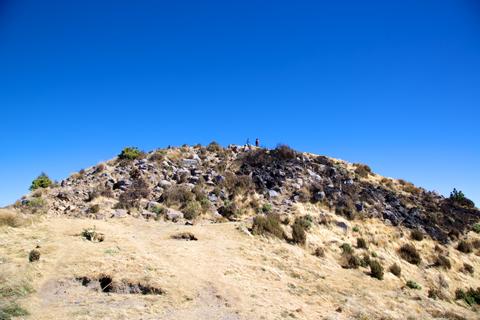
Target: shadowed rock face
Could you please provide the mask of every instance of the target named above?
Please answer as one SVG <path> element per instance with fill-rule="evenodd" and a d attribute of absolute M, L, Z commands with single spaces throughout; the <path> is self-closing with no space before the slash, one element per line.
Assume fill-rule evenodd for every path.
<path fill-rule="evenodd" d="M 236 209 L 231 202 L 238 194 L 238 187 L 244 192 L 256 193 L 262 202 L 270 202 L 278 213 L 286 212 L 294 202 L 306 202 L 319 203 L 350 219 L 373 217 L 384 219 L 387 223 L 423 230 L 436 240 L 446 242 L 464 232 L 480 219 L 479 209 L 463 205 L 407 183 L 388 179 L 360 177 L 351 164 L 321 156 L 298 152 L 284 146 L 271 150 L 249 147 L 231 146 L 227 148 L 212 151 L 204 147 L 186 147 L 163 150 L 164 155 L 155 158 L 153 153 L 147 154 L 146 158 L 129 161 L 112 160 L 102 165 L 102 171 L 94 167 L 66 179 L 58 186 L 46 190 L 44 195 L 48 200 L 48 209 L 51 213 L 77 216 L 92 215 L 90 208 L 94 193 L 110 199 L 109 207 L 102 207 L 98 214 L 93 214 L 94 219 L 107 216 L 102 212 L 109 212 L 109 216 L 120 216 L 120 210 L 137 206 L 140 212 L 155 210 L 151 203 L 169 206 L 166 195 L 171 188 L 181 186 L 180 190 L 185 189 L 187 194 L 175 192 L 179 202 L 190 201 L 188 193 L 196 187 L 203 193 L 202 197 L 210 201 L 210 209 L 227 218 Z M 34 199 L 31 194 L 20 202 L 28 205 L 29 199 Z M 124 202 L 123 208 L 115 203 L 119 200 Z"/>
<path fill-rule="evenodd" d="M 274 152 L 263 149 L 249 152 L 241 160 L 242 164 L 237 174 L 251 175 L 258 192 L 265 192 L 271 190 L 289 195 L 292 200 L 296 200 L 295 192 L 298 188 L 296 180 L 300 178 L 304 187 L 310 191 L 311 195 L 307 201 L 313 202 L 324 201 L 330 208 L 343 209 L 336 212 L 345 214 L 350 218 L 360 215 L 367 217 L 383 218 L 393 225 L 403 225 L 411 229 L 421 228 L 434 239 L 446 243 L 450 237 L 454 238 L 456 234 L 465 232 L 476 222 L 480 219 L 480 210 L 464 207 L 435 193 L 419 189 L 417 193 L 406 195 L 375 184 L 358 179 L 355 175 L 336 164 L 327 158 L 322 156 L 310 158 L 298 153 L 294 158 L 283 158 Z"/>

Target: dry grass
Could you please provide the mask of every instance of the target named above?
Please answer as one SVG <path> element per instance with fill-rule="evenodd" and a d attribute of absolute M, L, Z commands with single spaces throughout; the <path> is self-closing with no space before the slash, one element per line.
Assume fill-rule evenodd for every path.
<path fill-rule="evenodd" d="M 27 218 L 21 214 L 12 210 L 4 209 L 0 209 L 0 227 L 5 226 L 7 226 L 17 228 L 23 226 L 24 226 L 29 223 L 30 219 Z"/>
<path fill-rule="evenodd" d="M 467 319 L 474 319 L 476 314 L 470 309 L 438 299 L 429 299 L 427 290 L 417 290 L 414 295 L 401 289 L 409 278 L 426 285 L 438 280 L 438 268 L 427 269 L 402 261 L 395 252 L 403 239 L 397 235 L 399 230 L 374 220 L 357 221 L 361 236 L 368 240 L 369 250 L 376 252 L 381 263 L 386 266 L 396 263 L 402 267 L 402 279 L 385 272 L 382 282 L 370 277 L 368 268 L 344 269 L 339 263 L 341 242 L 354 243 L 359 233 L 345 232 L 334 224 L 312 226 L 308 232 L 308 243 L 306 248 L 265 237 L 251 237 L 237 230 L 240 223 L 197 224 L 189 226 L 160 221 L 154 222 L 131 218 L 95 222 L 96 227 L 107 235 L 103 242 L 93 243 L 77 236 L 80 232 L 92 225 L 92 220 L 49 217 L 30 226 L 7 229 L 7 233 L 0 233 L 0 273 L 7 269 L 12 272 L 10 291 L 27 293 L 14 301 L 30 313 L 32 319 L 231 319 L 280 319 L 284 318 L 309 319 L 331 318 L 356 319 L 360 313 L 371 319 L 387 318 L 392 319 L 432 319 L 434 312 L 457 314 Z M 138 283 L 166 290 L 163 295 L 122 294 L 98 292 L 83 286 L 74 278 L 81 277 L 99 279 L 106 275 L 111 277 L 114 283 Z M 456 288 L 465 286 L 464 281 L 467 276 L 470 286 L 480 287 L 480 280 L 469 275 L 459 274 L 453 269 L 443 271 L 450 285 L 449 294 L 453 295 Z M 450 258 L 456 262 L 464 255 L 475 268 L 480 267 L 476 257 L 468 256 L 450 248 Z M 42 258 L 34 264 L 28 262 L 28 252 L 39 243 Z M 435 247 L 432 239 L 425 239 L 418 248 L 424 256 Z M 171 237 L 183 233 L 192 233 L 200 241 L 180 241 Z M 300 208 L 300 214 L 319 215 L 311 204 L 306 213 Z M 321 260 L 310 253 L 317 247 L 322 247 Z M 24 283 L 32 289 L 25 290 Z M 342 313 L 336 312 L 341 305 Z"/>

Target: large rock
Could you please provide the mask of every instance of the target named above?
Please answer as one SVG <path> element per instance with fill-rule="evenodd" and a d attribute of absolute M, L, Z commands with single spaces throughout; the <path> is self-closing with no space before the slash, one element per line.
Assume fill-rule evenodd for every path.
<path fill-rule="evenodd" d="M 166 213 L 165 215 L 167 219 L 168 220 L 175 221 L 183 218 L 183 213 L 177 210 L 171 209 L 173 208 L 168 208 Z"/>
<path fill-rule="evenodd" d="M 123 218 L 127 216 L 128 214 L 127 210 L 123 209 L 118 209 L 114 211 L 111 217 L 112 218 Z"/>

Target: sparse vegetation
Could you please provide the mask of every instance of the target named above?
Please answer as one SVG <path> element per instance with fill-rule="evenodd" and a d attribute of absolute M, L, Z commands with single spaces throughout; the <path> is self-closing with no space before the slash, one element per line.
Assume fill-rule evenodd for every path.
<path fill-rule="evenodd" d="M 36 190 L 40 188 L 47 188 L 51 186 L 52 186 L 53 182 L 52 181 L 45 173 L 41 173 L 38 177 L 33 180 L 31 184 L 30 189 L 32 191 Z"/>
<path fill-rule="evenodd" d="M 468 254 L 473 252 L 473 247 L 472 243 L 465 240 L 460 240 L 457 246 L 457 250 L 464 253 Z"/>
<path fill-rule="evenodd" d="M 27 219 L 22 217 L 17 213 L 12 211 L 6 210 L 1 210 L 0 208 L 0 227 L 3 226 L 8 226 L 16 228 L 19 227 L 23 226 L 27 221 Z"/>
<path fill-rule="evenodd" d="M 136 147 L 125 147 L 118 156 L 119 159 L 122 160 L 134 160 L 140 158 L 144 156 L 144 152 L 140 150 Z"/>
<path fill-rule="evenodd" d="M 321 258 L 325 257 L 325 252 L 324 248 L 320 247 L 317 247 L 314 252 L 314 254 L 316 257 L 320 257 Z"/>
<path fill-rule="evenodd" d="M 301 218 L 297 218 L 292 226 L 292 242 L 296 244 L 299 244 L 304 245 L 306 242 L 306 235 L 305 228 L 306 230 L 305 224 Z"/>
<path fill-rule="evenodd" d="M 223 150 L 222 146 L 215 141 L 212 141 L 212 142 L 208 144 L 207 149 L 209 152 L 213 152 L 217 153 L 222 151 Z"/>
<path fill-rule="evenodd" d="M 384 279 L 383 278 L 384 272 L 382 265 L 376 260 L 371 260 L 370 263 L 370 274 L 371 276 L 380 280 Z"/>
<path fill-rule="evenodd" d="M 270 214 L 265 216 L 259 215 L 255 217 L 253 221 L 252 232 L 254 235 L 273 236 L 281 239 L 285 238 L 284 232 L 280 224 L 280 219 L 278 215 L 274 214 Z"/>
<path fill-rule="evenodd" d="M 94 214 L 99 212 L 100 211 L 100 207 L 99 204 L 95 204 L 93 205 L 88 208 L 88 212 L 91 213 L 93 213 Z"/>
<path fill-rule="evenodd" d="M 358 163 L 353 165 L 357 168 L 355 168 L 355 173 L 359 176 L 363 178 L 365 178 L 369 176 L 372 172 L 370 167 L 367 165 Z"/>
<path fill-rule="evenodd" d="M 396 263 L 395 263 L 389 267 L 389 271 L 396 276 L 399 277 L 401 276 L 401 267 Z"/>
<path fill-rule="evenodd" d="M 353 252 L 353 248 L 350 246 L 351 245 L 347 243 L 343 243 L 340 247 L 342 251 L 343 254 L 352 254 Z"/>
<path fill-rule="evenodd" d="M 449 259 L 445 256 L 440 254 L 440 255 L 437 256 L 434 265 L 437 267 L 441 267 L 445 269 L 451 269 L 451 263 Z"/>
<path fill-rule="evenodd" d="M 26 310 L 22 307 L 16 302 L 6 303 L 4 302 L 0 302 L 0 320 L 9 320 L 13 318 L 14 317 L 18 317 L 25 316 L 29 315 L 28 311 Z"/>
<path fill-rule="evenodd" d="M 422 288 L 419 284 L 414 281 L 410 280 L 409 279 L 406 283 L 406 285 L 407 287 L 412 289 L 421 290 Z"/>
<path fill-rule="evenodd" d="M 264 204 L 263 204 L 261 209 L 262 213 L 263 213 L 267 214 L 272 212 L 272 205 L 270 203 L 266 203 Z"/>
<path fill-rule="evenodd" d="M 464 193 L 462 191 L 458 191 L 458 190 L 454 188 L 450 195 L 449 199 L 455 204 L 469 208 L 474 208 L 475 206 L 474 202 L 471 200 L 465 197 Z"/>
<path fill-rule="evenodd" d="M 295 159 L 297 155 L 296 151 L 285 144 L 279 144 L 272 152 L 273 155 L 278 158 L 282 160 L 290 160 Z"/>
<path fill-rule="evenodd" d="M 468 273 L 472 275 L 474 274 L 474 267 L 471 265 L 467 263 L 465 263 L 464 262 L 463 267 L 461 271 L 465 273 Z"/>
<path fill-rule="evenodd" d="M 480 287 L 476 289 L 476 290 L 472 288 L 467 289 L 466 291 L 460 288 L 455 291 L 455 299 L 458 300 L 464 300 L 469 306 L 480 304 Z"/>
<path fill-rule="evenodd" d="M 41 255 L 40 251 L 36 249 L 34 249 L 29 252 L 29 260 L 30 262 L 34 262 L 39 260 Z"/>
<path fill-rule="evenodd" d="M 181 206 L 186 204 L 194 199 L 195 195 L 185 186 L 181 185 L 173 185 L 164 191 L 160 199 L 163 202 L 169 207 L 175 205 Z"/>
<path fill-rule="evenodd" d="M 363 238 L 357 238 L 357 248 L 360 249 L 368 249 L 368 246 L 366 240 Z"/>
<path fill-rule="evenodd" d="M 195 200 L 194 200 L 187 202 L 187 203 L 182 211 L 183 211 L 185 219 L 190 220 L 192 220 L 198 217 L 202 212 L 202 208 L 201 204 L 197 201 Z"/>
<path fill-rule="evenodd" d="M 105 238 L 105 235 L 102 233 L 97 232 L 95 226 L 92 228 L 87 228 L 82 231 L 81 236 L 85 238 L 86 240 L 94 242 L 103 242 Z"/>
<path fill-rule="evenodd" d="M 415 229 L 411 231 L 411 239 L 417 241 L 422 241 L 424 238 L 424 234 L 421 230 L 417 229 Z"/>
<path fill-rule="evenodd" d="M 399 253 L 401 257 L 409 263 L 417 265 L 421 263 L 421 259 L 420 255 L 417 250 L 413 245 L 409 244 L 405 244 L 399 249 Z"/>
<path fill-rule="evenodd" d="M 477 223 L 473 225 L 472 230 L 477 233 L 480 233 L 480 223 Z"/>

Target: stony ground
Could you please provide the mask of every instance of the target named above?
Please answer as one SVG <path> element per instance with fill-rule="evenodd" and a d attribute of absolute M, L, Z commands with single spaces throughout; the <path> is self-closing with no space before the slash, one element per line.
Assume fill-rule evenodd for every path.
<path fill-rule="evenodd" d="M 291 245 L 282 240 L 249 235 L 247 230 L 248 222 L 227 222 L 221 223 L 199 222 L 192 226 L 162 221 L 149 221 L 129 217 L 116 219 L 100 220 L 46 216 L 31 218 L 19 227 L 0 227 L 0 275 L 4 280 L 1 292 L 5 292 L 7 287 L 28 287 L 25 294 L 19 296 L 17 302 L 30 313 L 29 319 L 479 319 L 479 313 L 461 301 L 455 301 L 453 293 L 457 287 L 480 286 L 479 274 L 469 275 L 460 271 L 464 262 L 469 262 L 476 270 L 480 270 L 480 258 L 473 254 L 460 253 L 451 246 L 444 247 L 452 263 L 452 269 L 446 270 L 430 266 L 436 242 L 428 239 L 415 243 L 425 261 L 418 267 L 402 260 L 395 251 L 402 243 L 410 242 L 407 230 L 386 226 L 378 219 L 350 222 L 331 214 L 330 222 L 311 228 L 305 246 Z M 344 269 L 341 265 L 342 254 L 339 246 L 343 243 L 355 244 L 355 239 L 361 236 L 367 240 L 369 249 L 353 249 L 358 253 L 374 254 L 386 267 L 396 261 L 402 268 L 402 277 L 397 277 L 385 270 L 384 281 L 370 277 L 366 268 Z M 82 231 L 93 227 L 106 237 L 103 242 L 91 242 L 81 236 Z M 443 286 L 446 298 L 434 300 L 428 297 L 428 289 Z M 102 292 L 97 282 L 102 278 L 111 278 L 111 292 Z M 28 254 L 35 246 L 41 254 L 39 262 L 28 262 Z M 182 232 L 192 233 L 198 240 L 188 241 L 171 238 Z M 138 288 L 140 284 L 155 291 L 144 295 L 128 289 L 128 285 Z M 319 215 L 318 207 L 306 206 L 297 209 L 305 213 Z M 405 287 L 406 280 L 414 280 L 423 287 L 419 291 Z M 311 253 L 319 246 L 325 249 L 325 257 L 316 257 Z M 85 278 L 91 282 L 84 286 Z"/>

